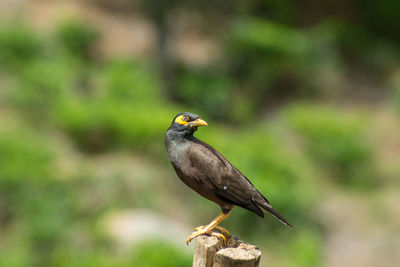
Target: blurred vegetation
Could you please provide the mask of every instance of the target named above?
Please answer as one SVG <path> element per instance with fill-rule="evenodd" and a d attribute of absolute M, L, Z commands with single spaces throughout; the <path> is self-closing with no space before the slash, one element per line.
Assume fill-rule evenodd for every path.
<path fill-rule="evenodd" d="M 90 54 L 94 51 L 93 50 L 94 46 L 99 37 L 98 32 L 92 27 L 87 25 L 81 21 L 72 19 L 62 23 L 59 28 L 56 36 L 60 43 L 67 53 L 70 53 L 72 56 L 82 60 L 89 60 L 94 56 Z"/>
<path fill-rule="evenodd" d="M 165 116 L 178 110 L 161 99 L 160 86 L 156 83 L 157 79 L 146 67 L 133 63 L 118 60 L 105 64 L 104 68 L 93 71 L 87 86 L 86 92 L 76 92 L 68 98 L 61 99 L 54 111 L 54 119 L 57 125 L 67 132 L 77 143 L 81 147 L 88 151 L 96 151 L 120 145 L 139 148 L 141 146 L 148 149 L 153 139 L 158 137 L 165 128 Z"/>
<path fill-rule="evenodd" d="M 367 147 L 365 126 L 364 119 L 359 115 L 347 114 L 326 106 L 300 106 L 291 107 L 288 111 L 289 120 L 294 128 L 304 141 L 304 145 L 306 150 L 316 163 L 322 167 L 325 171 L 329 169 L 328 176 L 337 179 L 344 184 L 356 186 L 369 186 L 373 185 L 374 170 L 371 147 Z"/>
<path fill-rule="evenodd" d="M 15 25 L 10 22 L 9 25 L 1 25 L 0 30 L 0 62 L 2 67 L 13 68 L 17 68 L 22 65 L 25 65 L 25 63 L 38 58 L 41 52 L 41 44 L 39 38 L 30 31 L 26 26 L 22 25 Z"/>
<path fill-rule="evenodd" d="M 93 26 L 84 21 L 72 19 L 59 23 L 49 35 L 44 35 L 21 23 L 4 23 L 0 28 L 0 115 L 4 122 L 0 127 L 0 266 L 189 266 L 192 256 L 168 243 L 150 240 L 133 247 L 128 253 L 119 251 L 97 223 L 110 210 L 136 207 L 160 209 L 168 200 L 164 196 L 194 203 L 196 196 L 175 191 L 166 193 L 168 182 L 155 180 L 144 172 L 142 183 L 133 188 L 124 175 L 99 173 L 102 166 L 86 167 L 86 162 L 121 150 L 145 159 L 155 169 L 165 170 L 173 176 L 163 145 L 163 134 L 175 114 L 186 110 L 197 113 L 209 121 L 210 127 L 199 130 L 197 136 L 218 149 L 253 181 L 256 186 L 295 227 L 295 231 L 288 231 L 276 220 L 269 218 L 263 220 L 246 211 L 238 209 L 225 223 L 235 235 L 264 247 L 286 260 L 280 266 L 321 266 L 324 229 L 314 212 L 322 193 L 318 187 L 358 189 L 367 193 L 378 184 L 379 169 L 375 164 L 376 151 L 368 142 L 369 112 L 353 112 L 351 107 L 354 94 L 348 76 L 364 71 L 376 89 L 365 88 L 365 95 L 380 95 L 380 99 L 397 96 L 395 105 L 400 106 L 400 88 L 393 77 L 400 57 L 397 1 L 387 0 L 379 3 L 352 1 L 354 16 L 347 17 L 336 10 L 330 17 L 317 1 L 299 4 L 283 1 L 261 1 L 251 0 L 225 6 L 204 5 L 198 13 L 213 23 L 215 8 L 227 12 L 221 24 L 224 32 L 218 39 L 222 55 L 210 66 L 193 66 L 174 60 L 168 64 L 174 72 L 171 91 L 167 93 L 163 70 L 156 61 L 125 58 L 102 59 L 96 48 L 102 34 Z M 215 214 L 206 201 L 194 205 L 201 212 L 191 211 L 190 224 L 208 220 Z M 166 6 L 148 16 L 160 27 L 160 14 L 170 11 Z M 176 1 L 174 5 L 192 12 L 197 3 Z M 71 145 L 72 157 L 81 162 L 69 165 L 64 144 Z M 302 13 L 314 4 L 316 14 L 306 19 Z M 337 103 L 349 104 L 349 109 L 341 108 Z"/>

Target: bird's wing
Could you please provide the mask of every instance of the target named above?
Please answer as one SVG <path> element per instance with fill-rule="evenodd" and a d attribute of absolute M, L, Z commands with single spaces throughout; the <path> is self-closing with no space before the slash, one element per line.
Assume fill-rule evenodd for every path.
<path fill-rule="evenodd" d="M 207 144 L 197 139 L 195 139 L 188 153 L 188 158 L 193 174 L 197 176 L 207 183 L 208 187 L 212 190 L 214 194 L 225 201 L 242 207 L 252 211 L 261 216 L 263 216 L 263 212 L 257 204 L 261 202 L 266 205 L 270 206 L 268 202 L 257 190 L 245 176 L 239 171 L 216 150 Z"/>
<path fill-rule="evenodd" d="M 189 164 L 191 165 L 194 175 L 203 180 L 207 181 L 208 188 L 212 190 L 214 194 L 223 200 L 251 211 L 264 218 L 263 210 L 266 210 L 277 218 L 283 223 L 289 227 L 293 226 L 280 214 L 272 207 L 268 201 L 253 185 L 250 181 L 215 149 L 207 144 L 195 138 L 188 154 Z"/>

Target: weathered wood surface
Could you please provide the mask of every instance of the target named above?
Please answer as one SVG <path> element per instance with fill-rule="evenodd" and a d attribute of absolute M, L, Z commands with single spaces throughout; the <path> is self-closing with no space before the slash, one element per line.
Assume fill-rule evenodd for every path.
<path fill-rule="evenodd" d="M 203 235 L 195 239 L 195 250 L 193 262 L 193 267 L 229 267 L 233 266 L 238 267 L 258 267 L 260 262 L 261 254 L 260 250 L 256 246 L 245 243 L 235 237 L 231 236 L 224 246 L 223 242 L 214 236 Z"/>

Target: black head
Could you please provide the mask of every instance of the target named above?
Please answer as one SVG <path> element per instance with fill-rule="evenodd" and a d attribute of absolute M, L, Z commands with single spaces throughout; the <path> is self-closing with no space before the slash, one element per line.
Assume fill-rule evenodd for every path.
<path fill-rule="evenodd" d="M 169 130 L 173 130 L 177 132 L 179 132 L 186 135 L 190 135 L 194 133 L 197 129 L 197 127 L 202 126 L 207 126 L 207 122 L 201 119 L 198 115 L 188 112 L 184 112 L 176 115 L 173 120 L 170 127 L 169 126 Z"/>

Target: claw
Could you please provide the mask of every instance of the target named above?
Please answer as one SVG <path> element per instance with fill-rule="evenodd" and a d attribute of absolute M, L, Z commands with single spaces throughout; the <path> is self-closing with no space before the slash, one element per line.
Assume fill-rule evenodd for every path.
<path fill-rule="evenodd" d="M 227 238 L 231 237 L 230 236 L 229 231 L 224 228 L 217 226 L 214 228 L 223 233 L 218 233 L 211 230 L 213 229 L 207 229 L 207 227 L 205 226 L 199 226 L 195 228 L 196 231 L 191 234 L 186 241 L 186 243 L 188 246 L 190 242 L 195 238 L 201 235 L 203 235 L 205 234 L 217 237 L 218 239 L 222 239 L 223 244 L 225 245 L 226 243 Z"/>
<path fill-rule="evenodd" d="M 216 229 L 224 234 L 224 236 L 228 237 L 229 239 L 230 235 L 230 234 L 228 230 L 224 228 L 219 226 L 215 226 L 214 229 Z"/>
<path fill-rule="evenodd" d="M 189 245 L 189 244 L 192 240 L 200 235 L 207 233 L 202 229 L 197 230 L 198 227 L 195 229 L 196 231 L 191 234 L 186 241 L 186 244 Z"/>
<path fill-rule="evenodd" d="M 190 242 L 195 238 L 201 235 L 207 234 L 209 232 L 205 229 L 204 228 L 197 230 L 190 235 L 186 241 L 186 243 L 188 246 Z"/>
<path fill-rule="evenodd" d="M 228 217 L 231 211 L 231 209 L 227 212 L 222 212 L 212 221 L 206 226 L 200 226 L 195 228 L 196 231 L 191 234 L 186 241 L 187 246 L 194 238 L 195 238 L 201 235 L 208 234 L 222 238 L 225 244 L 226 240 L 230 235 L 228 231 L 222 227 L 218 227 L 217 225 L 227 217 Z M 216 227 L 216 229 L 223 233 L 224 234 L 212 232 L 213 227 L 214 228 Z M 227 236 L 226 238 L 223 234 Z"/>

